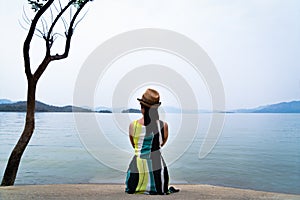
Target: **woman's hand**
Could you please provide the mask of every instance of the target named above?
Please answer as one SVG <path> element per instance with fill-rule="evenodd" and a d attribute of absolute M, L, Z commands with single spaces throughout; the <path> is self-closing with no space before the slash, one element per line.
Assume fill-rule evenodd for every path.
<path fill-rule="evenodd" d="M 168 125 L 165 121 L 164 124 L 164 135 L 163 139 L 162 137 L 163 141 L 161 145 L 161 147 L 167 142 L 168 136 Z"/>

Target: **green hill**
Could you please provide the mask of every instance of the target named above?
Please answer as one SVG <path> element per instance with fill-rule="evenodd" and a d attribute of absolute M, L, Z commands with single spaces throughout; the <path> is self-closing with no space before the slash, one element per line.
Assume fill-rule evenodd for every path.
<path fill-rule="evenodd" d="M 38 101 L 36 101 L 36 106 L 35 104 L 36 112 L 93 112 L 92 110 L 79 107 L 71 106 L 70 105 L 66 106 L 60 107 L 49 105 L 46 104 Z M 26 101 L 20 101 L 20 102 L 4 104 L 0 104 L 0 112 L 26 112 Z"/>

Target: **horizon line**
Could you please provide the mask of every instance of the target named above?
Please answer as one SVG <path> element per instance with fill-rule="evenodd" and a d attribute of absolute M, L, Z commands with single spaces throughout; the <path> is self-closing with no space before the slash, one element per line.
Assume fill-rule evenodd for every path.
<path fill-rule="evenodd" d="M 263 105 L 261 104 L 256 106 L 248 107 L 233 108 L 222 110 L 214 110 L 207 108 L 189 109 L 183 109 L 179 107 L 171 105 L 167 105 L 163 106 L 162 104 L 162 107 L 174 109 L 178 109 L 188 111 L 200 111 L 219 112 L 226 112 L 238 110 L 249 110 L 254 109 L 265 106 L 274 105 L 282 103 L 288 103 L 300 101 L 300 99 L 294 99 L 292 100 L 287 100 L 274 103 L 265 104 Z M 98 107 L 104 107 L 108 109 L 138 109 L 140 108 L 132 107 L 121 107 L 113 108 L 108 106 L 102 105 L 92 107 L 88 106 L 83 106 L 68 104 L 52 104 L 46 103 L 42 101 L 38 100 L 36 100 L 36 101 L 52 106 L 60 107 L 71 106 L 85 108 L 94 109 Z M 0 98 L 0 100 L 7 100 L 11 102 L 12 103 L 22 102 L 26 102 L 26 100 L 19 100 L 15 101 L 7 98 Z"/>

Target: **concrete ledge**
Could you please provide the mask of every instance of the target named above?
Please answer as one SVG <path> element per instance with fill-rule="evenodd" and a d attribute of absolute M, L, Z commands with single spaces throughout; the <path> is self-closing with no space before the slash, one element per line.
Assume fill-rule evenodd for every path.
<path fill-rule="evenodd" d="M 149 195 L 135 194 L 131 195 L 124 192 L 125 186 L 117 184 L 65 184 L 63 185 L 30 185 L 18 186 L 0 187 L 0 199 L 2 200 L 37 199 L 64 199 L 68 200 L 79 199 L 109 199 L 114 200 L 121 199 L 125 200 L 138 199 L 158 199 L 169 200 L 195 199 L 226 199 L 230 200 L 241 199 L 251 199 L 256 200 L 260 199 L 269 200 L 274 199 L 278 200 L 281 199 L 300 200 L 300 195 L 295 195 L 249 190 L 206 185 L 173 185 L 181 190 L 179 191 L 181 192 L 163 196 L 155 195 L 153 196 Z"/>

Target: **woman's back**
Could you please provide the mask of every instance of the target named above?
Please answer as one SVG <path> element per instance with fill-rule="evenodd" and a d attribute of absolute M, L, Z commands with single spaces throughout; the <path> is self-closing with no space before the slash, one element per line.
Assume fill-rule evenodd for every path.
<path fill-rule="evenodd" d="M 156 151 L 160 150 L 160 147 L 161 143 L 163 137 L 164 139 L 164 132 L 163 128 L 164 124 L 161 120 L 158 125 L 157 123 L 157 128 L 153 129 L 153 131 L 146 131 L 146 127 L 140 123 L 139 123 L 138 119 L 133 122 L 132 129 L 133 129 L 132 134 L 133 142 L 133 146 L 135 150 L 135 155 L 141 157 L 150 156 L 150 153 Z"/>

